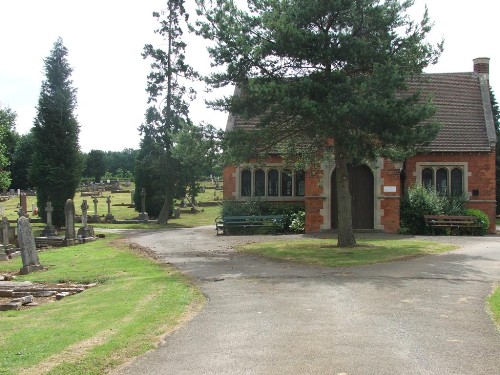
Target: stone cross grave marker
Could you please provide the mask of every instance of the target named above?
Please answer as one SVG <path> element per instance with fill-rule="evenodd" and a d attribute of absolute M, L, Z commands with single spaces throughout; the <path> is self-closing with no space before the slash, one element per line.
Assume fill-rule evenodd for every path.
<path fill-rule="evenodd" d="M 52 221 L 52 215 L 53 209 L 52 204 L 49 200 L 45 208 L 47 218 L 45 227 L 42 231 L 43 235 L 48 237 L 56 235 L 55 227 L 53 226 Z"/>
<path fill-rule="evenodd" d="M 65 223 L 66 227 L 65 234 L 65 240 L 74 240 L 76 236 L 75 229 L 75 209 L 73 201 L 71 199 L 67 199 L 64 210 L 65 214 Z"/>
<path fill-rule="evenodd" d="M 87 227 L 87 221 L 88 217 L 87 214 L 89 207 L 87 201 L 88 200 L 83 200 L 81 207 L 82 211 L 82 225 L 83 227 Z"/>
<path fill-rule="evenodd" d="M 28 218 L 23 216 L 18 219 L 18 238 L 21 254 L 23 266 L 20 270 L 20 274 L 27 274 L 44 268 L 40 264 L 36 248 L 35 241 L 30 223 Z"/>
<path fill-rule="evenodd" d="M 94 210 L 94 215 L 92 216 L 92 220 L 95 224 L 96 223 L 100 221 L 99 219 L 97 206 L 98 202 L 97 196 L 93 198 Z"/>
<path fill-rule="evenodd" d="M 106 221 L 112 221 L 114 220 L 114 216 L 111 213 L 111 197 L 109 194 L 106 200 L 108 211 L 108 212 L 105 218 Z"/>
<path fill-rule="evenodd" d="M 88 211 L 89 207 L 87 201 L 88 200 L 83 200 L 83 202 L 81 206 L 82 212 L 82 227 L 78 229 L 78 233 L 77 234 L 79 238 L 83 238 L 83 239 L 91 237 L 94 237 L 94 231 L 92 226 L 87 226 L 88 220 Z"/>

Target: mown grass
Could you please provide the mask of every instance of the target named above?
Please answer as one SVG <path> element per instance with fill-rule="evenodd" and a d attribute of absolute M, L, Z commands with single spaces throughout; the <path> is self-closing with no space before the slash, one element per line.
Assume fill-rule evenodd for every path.
<path fill-rule="evenodd" d="M 426 241 L 401 240 L 379 241 L 358 241 L 357 246 L 346 248 L 338 248 L 332 240 L 316 239 L 306 239 L 308 240 L 286 241 L 287 240 L 248 244 L 239 246 L 237 250 L 257 254 L 276 259 L 286 260 L 300 263 L 326 266 L 330 267 L 353 266 L 393 261 L 431 254 L 435 254 L 452 250 L 457 247 L 449 244 L 442 244 Z"/>
<path fill-rule="evenodd" d="M 0 312 L 0 374 L 41 373 L 48 370 L 52 374 L 100 374 L 154 347 L 164 333 L 176 326 L 181 320 L 190 306 L 200 306 L 203 300 L 201 293 L 186 280 L 178 271 L 155 262 L 134 252 L 124 243 L 105 239 L 82 245 L 46 251 L 39 253 L 40 263 L 49 269 L 20 277 L 18 281 L 30 280 L 36 282 L 52 283 L 56 282 L 99 283 L 84 292 L 61 300 L 25 310 Z M 20 258 L 0 265 L 0 272 L 18 270 L 21 266 Z"/>
<path fill-rule="evenodd" d="M 220 213 L 220 207 L 218 204 L 222 198 L 222 191 L 209 188 L 211 184 L 208 182 L 202 184 L 207 187 L 204 193 L 200 193 L 197 198 L 197 202 L 212 202 L 215 206 L 200 207 L 201 212 L 192 212 L 188 209 L 183 209 L 179 219 L 170 218 L 168 225 L 159 225 L 154 221 L 147 223 L 130 223 L 122 224 L 100 223 L 91 223 L 95 228 L 130 229 L 157 229 L 175 227 L 191 227 L 214 224 L 215 219 Z M 108 211 L 106 200 L 110 195 L 111 203 L 111 213 L 116 220 L 132 220 L 137 219 L 139 213 L 131 205 L 131 193 L 113 193 L 106 191 L 98 199 L 97 212 L 103 220 Z M 14 220 L 18 218 L 18 211 L 19 199 L 17 196 L 0 203 L 5 209 L 5 216 L 10 220 Z M 81 215 L 81 206 L 85 198 L 89 206 L 88 215 L 94 215 L 94 204 L 91 197 L 82 197 L 80 193 L 76 193 L 74 200 L 76 215 Z M 27 209 L 31 211 L 32 204 L 36 204 L 36 196 L 27 196 Z M 29 213 L 30 217 L 37 217 L 30 212 Z M 37 227 L 43 228 L 43 224 Z"/>
<path fill-rule="evenodd" d="M 497 326 L 500 330 L 500 286 L 497 286 L 493 293 L 488 297 L 488 302 L 490 309 L 491 310 L 493 319 L 497 325 Z"/>

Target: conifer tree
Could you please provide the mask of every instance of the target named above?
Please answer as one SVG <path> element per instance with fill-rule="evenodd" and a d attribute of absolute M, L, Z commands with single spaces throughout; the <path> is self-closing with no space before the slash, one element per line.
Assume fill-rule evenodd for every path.
<path fill-rule="evenodd" d="M 209 50 L 213 65 L 224 68 L 216 71 L 206 79 L 214 88 L 233 84 L 241 89 L 241 95 L 223 98 L 212 103 L 213 107 L 241 116 L 260 120 L 258 131 L 240 133 L 233 131 L 226 134 L 229 154 L 242 161 L 276 150 L 293 162 L 300 161 L 303 166 L 333 158 L 335 163 L 339 218 L 338 241 L 339 246 L 350 246 L 355 244 L 352 222 L 348 166 L 372 160 L 379 156 L 404 157 L 432 140 L 438 132 L 437 124 L 424 121 L 433 115 L 433 107 L 427 98 L 419 98 L 418 93 L 405 92 L 409 81 L 418 77 L 424 68 L 436 62 L 443 44 L 434 46 L 425 41 L 432 26 L 426 11 L 421 22 L 413 22 L 406 13 L 414 0 L 248 0 L 246 6 L 239 8 L 233 0 L 197 0 L 198 12 L 203 18 L 197 22 L 197 32 L 212 42 Z"/>
<path fill-rule="evenodd" d="M 11 158 L 12 150 L 8 149 L 14 147 L 17 133 L 15 133 L 15 127 L 16 113 L 7 107 L 2 107 L 0 104 L 0 190 L 7 189 L 11 183 L 11 170 L 9 166 L 12 161 Z"/>
<path fill-rule="evenodd" d="M 44 61 L 45 79 L 42 83 L 33 129 L 34 145 L 33 161 L 31 169 L 31 179 L 37 190 L 37 202 L 41 218 L 46 219 L 45 211 L 46 203 L 50 200 L 54 209 L 52 216 L 54 226 L 64 226 L 64 206 L 67 199 L 73 199 L 81 178 L 82 164 L 79 143 L 79 126 L 75 113 L 77 104 L 76 91 L 71 80 L 72 69 L 69 64 L 67 58 L 68 52 L 60 37 L 54 44 L 49 56 Z"/>
<path fill-rule="evenodd" d="M 158 217 L 158 224 L 166 224 L 173 209 L 173 201 L 178 185 L 177 168 L 178 164 L 172 153 L 175 135 L 185 122 L 189 122 L 187 100 L 194 95 L 194 91 L 185 84 L 198 76 L 185 61 L 185 51 L 186 45 L 183 39 L 183 31 L 182 22 L 187 20 L 188 16 L 184 8 L 184 0 L 167 0 L 168 7 L 163 13 L 154 12 L 153 16 L 157 18 L 160 23 L 157 33 L 164 38 L 166 46 L 165 50 L 149 44 L 144 47 L 143 57 L 152 59 L 151 67 L 153 71 L 148 75 L 147 90 L 149 96 L 145 122 L 140 128 L 141 133 L 151 139 L 141 143 L 141 147 L 154 141 L 157 159 L 153 162 L 161 168 L 150 174 L 148 178 L 156 180 L 155 184 L 144 181 L 145 185 L 154 186 L 160 186 L 161 192 L 155 192 L 147 191 L 146 196 L 156 196 L 161 193 L 163 200 Z M 148 155 L 148 159 L 154 156 L 143 149 L 141 155 Z M 139 164 L 144 163 L 139 160 Z M 138 190 L 143 187 L 138 186 Z"/>

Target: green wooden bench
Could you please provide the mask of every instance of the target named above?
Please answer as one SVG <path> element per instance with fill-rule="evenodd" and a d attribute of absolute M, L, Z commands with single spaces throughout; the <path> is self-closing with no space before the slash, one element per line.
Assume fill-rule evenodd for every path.
<path fill-rule="evenodd" d="M 458 236 L 461 229 L 472 229 L 472 233 L 478 232 L 483 226 L 483 222 L 476 217 L 472 216 L 448 215 L 424 215 L 424 218 L 426 225 L 432 228 L 432 234 L 435 235 L 435 228 L 450 228 L 450 230 L 455 229 Z"/>
<path fill-rule="evenodd" d="M 283 215 L 263 215 L 259 216 L 233 216 L 217 217 L 215 220 L 216 231 L 217 235 L 221 234 L 228 234 L 229 231 L 234 228 L 271 228 L 276 233 L 283 233 L 285 224 L 286 217 Z"/>

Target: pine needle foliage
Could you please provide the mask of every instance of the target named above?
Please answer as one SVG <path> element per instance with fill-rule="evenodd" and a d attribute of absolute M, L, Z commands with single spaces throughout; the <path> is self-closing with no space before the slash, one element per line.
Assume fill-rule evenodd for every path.
<path fill-rule="evenodd" d="M 54 44 L 49 56 L 44 61 L 45 79 L 42 83 L 33 129 L 34 145 L 33 160 L 31 168 L 31 179 L 37 190 L 37 200 L 40 218 L 46 219 L 45 209 L 47 202 L 51 200 L 54 211 L 52 215 L 54 225 L 59 227 L 64 225 L 64 206 L 67 199 L 73 199 L 81 178 L 82 166 L 79 142 L 79 125 L 75 113 L 77 105 L 76 90 L 71 79 L 72 70 L 67 59 L 68 52 L 60 37 Z"/>

